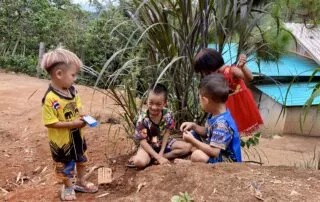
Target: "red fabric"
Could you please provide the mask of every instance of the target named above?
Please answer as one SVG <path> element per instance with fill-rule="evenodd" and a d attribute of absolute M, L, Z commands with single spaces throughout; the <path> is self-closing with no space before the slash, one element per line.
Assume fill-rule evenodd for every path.
<path fill-rule="evenodd" d="M 234 78 L 231 72 L 231 67 L 229 66 L 224 69 L 223 73 L 227 81 L 230 88 L 233 92 L 229 97 L 226 104 L 230 111 L 232 116 L 235 121 L 238 128 L 238 131 L 245 134 L 249 134 L 259 127 L 259 125 L 264 123 L 261 116 L 251 92 L 246 86 L 243 80 Z"/>

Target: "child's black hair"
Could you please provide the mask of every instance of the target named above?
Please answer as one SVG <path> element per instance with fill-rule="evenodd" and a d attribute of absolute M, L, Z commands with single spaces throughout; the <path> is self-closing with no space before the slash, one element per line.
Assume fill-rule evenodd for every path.
<path fill-rule="evenodd" d="M 227 101 L 230 91 L 230 89 L 225 78 L 223 74 L 217 73 L 212 73 L 202 78 L 200 82 L 199 90 L 201 95 L 210 99 L 218 103 L 224 103 Z"/>
<path fill-rule="evenodd" d="M 217 51 L 213 49 L 208 48 L 204 48 L 196 55 L 194 63 L 194 69 L 196 73 L 200 73 L 204 75 L 207 75 L 213 72 L 214 72 L 224 65 L 224 60 L 221 54 Z"/>
<path fill-rule="evenodd" d="M 151 91 L 156 94 L 164 94 L 164 97 L 167 102 L 168 92 L 167 87 L 165 85 L 158 83 L 155 84 L 152 84 L 149 88 L 149 92 L 151 92 Z"/>

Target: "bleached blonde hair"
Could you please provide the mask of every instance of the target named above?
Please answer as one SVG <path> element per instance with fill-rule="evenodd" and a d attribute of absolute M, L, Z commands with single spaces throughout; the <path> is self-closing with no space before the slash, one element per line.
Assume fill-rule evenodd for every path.
<path fill-rule="evenodd" d="M 49 74 L 52 73 L 55 68 L 59 66 L 65 66 L 67 67 L 71 65 L 75 65 L 76 67 L 80 69 L 83 65 L 82 61 L 79 58 L 76 54 L 68 50 L 61 47 L 59 47 L 55 49 L 50 51 L 43 55 L 43 57 L 41 61 L 41 68 L 42 68 L 48 72 Z"/>

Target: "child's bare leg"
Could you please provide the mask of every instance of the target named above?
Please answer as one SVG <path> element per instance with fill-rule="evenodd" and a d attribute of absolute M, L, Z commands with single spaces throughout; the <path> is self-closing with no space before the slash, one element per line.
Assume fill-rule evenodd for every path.
<path fill-rule="evenodd" d="M 82 192 L 86 192 L 93 193 L 98 191 L 98 187 L 96 186 L 92 183 L 87 181 L 86 176 L 86 166 L 84 164 L 78 163 L 77 164 L 77 174 L 79 181 L 77 184 L 83 187 L 83 188 Z M 80 188 L 78 187 L 79 188 L 75 190 L 80 191 L 82 190 L 77 190 Z"/>
<path fill-rule="evenodd" d="M 202 151 L 198 149 L 198 150 L 193 151 L 192 155 L 191 156 L 191 161 L 196 162 L 202 162 L 207 163 L 209 159 L 209 156 L 205 153 Z"/>
<path fill-rule="evenodd" d="M 136 155 L 132 158 L 134 164 L 137 168 L 142 169 L 146 167 L 150 162 L 151 159 L 149 155 L 143 148 L 139 147 L 139 148 Z"/>
<path fill-rule="evenodd" d="M 187 154 L 191 151 L 192 145 L 189 143 L 182 141 L 176 141 L 172 144 L 171 149 L 171 151 L 167 153 L 164 154 L 164 157 L 168 159 L 173 159 Z"/>
<path fill-rule="evenodd" d="M 63 184 L 64 184 L 62 188 L 61 189 L 61 200 L 66 201 L 71 201 L 76 200 L 76 198 L 73 185 L 73 179 L 71 178 L 66 178 L 63 180 Z"/>
<path fill-rule="evenodd" d="M 73 185 L 73 179 L 69 178 L 67 178 L 63 180 L 63 182 L 66 188 L 74 186 Z"/>
<path fill-rule="evenodd" d="M 65 201 L 69 201 L 76 200 L 76 198 L 74 190 L 73 178 L 74 168 L 74 164 L 71 162 L 67 164 L 59 162 L 54 162 L 54 169 L 57 175 L 57 177 L 61 178 L 63 182 L 63 186 L 61 188 L 61 194 L 60 196 L 61 200 Z"/>
<path fill-rule="evenodd" d="M 79 180 L 79 182 L 78 183 L 82 185 L 83 184 L 85 184 L 87 179 L 85 179 L 86 170 L 86 166 L 85 165 L 77 164 L 76 169 L 77 167 L 77 177 Z"/>

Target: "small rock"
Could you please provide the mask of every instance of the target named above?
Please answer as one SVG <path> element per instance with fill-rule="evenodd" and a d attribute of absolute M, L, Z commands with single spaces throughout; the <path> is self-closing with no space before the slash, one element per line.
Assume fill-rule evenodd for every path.
<path fill-rule="evenodd" d="M 109 195 L 109 193 L 106 193 L 96 196 L 96 198 L 101 198 L 105 196 Z"/>
<path fill-rule="evenodd" d="M 282 183 L 281 180 L 274 180 L 273 182 L 274 184 L 278 184 Z"/>
<path fill-rule="evenodd" d="M 38 174 L 40 172 L 41 166 L 39 166 L 31 172 L 34 174 Z"/>
<path fill-rule="evenodd" d="M 292 190 L 290 194 L 290 196 L 291 196 L 302 195 L 294 190 Z"/>
<path fill-rule="evenodd" d="M 282 137 L 278 135 L 274 135 L 273 137 L 272 135 L 272 139 L 281 139 Z"/>
<path fill-rule="evenodd" d="M 142 187 L 146 186 L 146 182 L 142 182 L 144 183 L 141 183 L 138 185 L 136 193 L 138 193 L 142 188 Z"/>

